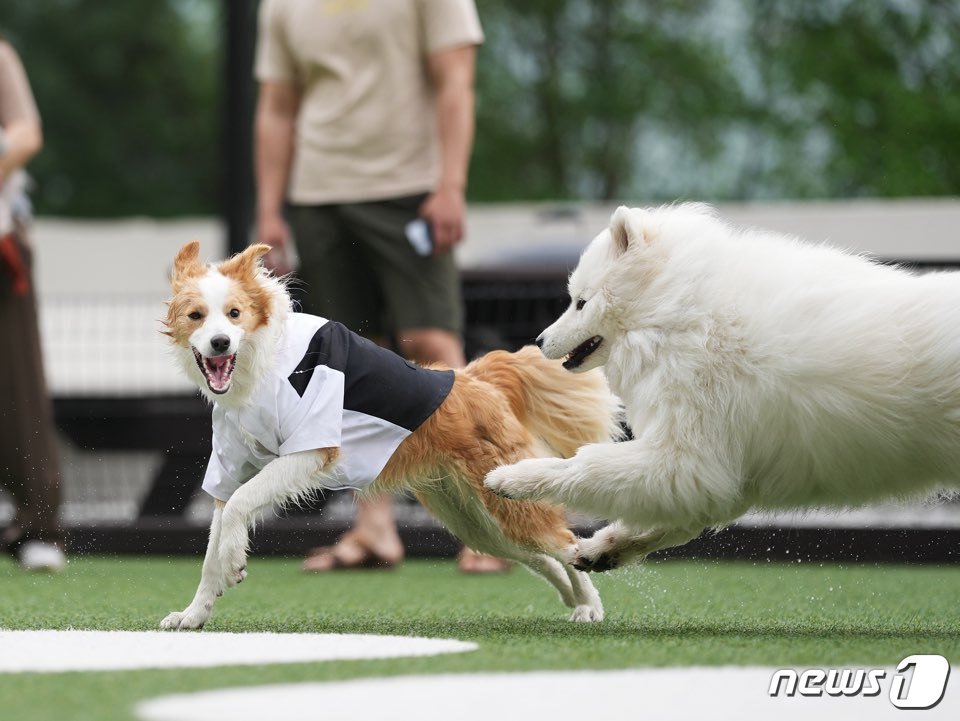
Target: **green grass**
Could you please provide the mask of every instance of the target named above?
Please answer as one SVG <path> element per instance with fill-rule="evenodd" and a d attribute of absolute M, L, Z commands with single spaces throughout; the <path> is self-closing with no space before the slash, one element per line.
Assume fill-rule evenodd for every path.
<path fill-rule="evenodd" d="M 412 635 L 473 640 L 481 646 L 477 652 L 431 658 L 152 671 L 0 675 L 0 718 L 43 721 L 131 719 L 133 703 L 157 695 L 233 685 L 399 674 L 499 670 L 618 668 L 641 666 L 751 664 L 804 667 L 894 664 L 909 653 L 938 653 L 960 661 L 960 568 L 669 561 L 594 577 L 606 604 L 607 621 L 596 625 L 570 624 L 553 590 L 519 568 L 507 576 L 469 577 L 458 574 L 451 562 L 409 561 L 394 572 L 356 572 L 304 577 L 295 561 L 252 559 L 249 580 L 220 600 L 208 631 L 346 632 Z M 74 558 L 65 574 L 54 576 L 24 575 L 9 562 L 0 561 L 0 629 L 153 629 L 168 611 L 182 608 L 192 596 L 199 573 L 199 559 L 87 558 Z"/>

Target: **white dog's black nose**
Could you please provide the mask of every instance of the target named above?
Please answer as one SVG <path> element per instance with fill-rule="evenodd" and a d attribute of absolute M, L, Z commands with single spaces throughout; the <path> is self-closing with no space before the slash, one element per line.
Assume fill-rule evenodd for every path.
<path fill-rule="evenodd" d="M 542 335 L 537 337 L 535 341 L 537 347 L 542 349 L 544 342 L 543 336 Z"/>
<path fill-rule="evenodd" d="M 227 335 L 222 334 L 211 337 L 210 343 L 212 350 L 216 353 L 221 354 L 226 352 L 230 346 L 230 339 Z"/>

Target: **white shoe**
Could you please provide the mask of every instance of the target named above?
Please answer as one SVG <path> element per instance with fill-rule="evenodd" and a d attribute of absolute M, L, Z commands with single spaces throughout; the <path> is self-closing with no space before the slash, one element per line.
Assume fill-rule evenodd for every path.
<path fill-rule="evenodd" d="M 63 551 L 55 545 L 48 542 L 31 540 L 25 541 L 17 551 L 17 556 L 19 564 L 24 570 L 33 571 L 59 572 L 65 569 L 67 564 L 67 559 Z"/>

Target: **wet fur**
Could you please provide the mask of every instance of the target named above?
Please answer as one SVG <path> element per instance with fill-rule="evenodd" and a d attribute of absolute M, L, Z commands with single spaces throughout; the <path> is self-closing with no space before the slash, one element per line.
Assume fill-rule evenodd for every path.
<path fill-rule="evenodd" d="M 454 386 L 441 407 L 401 444 L 369 491 L 410 490 L 462 540 L 475 549 L 520 561 L 555 585 L 564 603 L 573 609 L 572 621 L 600 621 L 603 616 L 602 603 L 587 576 L 571 567 L 577 540 L 568 527 L 563 509 L 546 503 L 503 499 L 484 488 L 483 477 L 498 466 L 529 458 L 573 454 L 581 444 L 608 440 L 620 434 L 620 407 L 600 372 L 575 378 L 532 347 L 515 353 L 493 352 L 456 371 Z M 258 373 L 267 372 L 278 329 L 289 311 L 289 297 L 281 283 L 262 268 L 258 261 L 266 246 L 255 246 L 216 267 L 199 263 L 197 243 L 185 245 L 175 261 L 166 327 L 177 363 L 211 401 L 234 406 L 245 404 Z M 200 628 L 209 618 L 216 596 L 245 578 L 249 528 L 258 513 L 321 491 L 339 449 L 318 449 L 277 458 L 223 503 L 217 501 L 200 586 L 192 603 L 182 612 L 169 613 L 160 626 L 167 629 Z M 223 395 L 211 395 L 195 362 L 190 339 L 204 338 L 203 328 L 186 316 L 204 299 L 197 297 L 201 280 L 215 273 L 232 279 L 228 305 L 245 302 L 235 333 L 240 337 L 237 365 L 229 391 Z M 216 314 L 217 308 L 205 308 L 204 313 Z"/>

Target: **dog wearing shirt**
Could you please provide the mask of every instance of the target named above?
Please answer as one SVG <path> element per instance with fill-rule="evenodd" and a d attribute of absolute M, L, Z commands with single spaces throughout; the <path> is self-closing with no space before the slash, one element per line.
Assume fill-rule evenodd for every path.
<path fill-rule="evenodd" d="M 327 319 L 293 312 L 283 280 L 273 277 L 259 262 L 270 246 L 255 245 L 216 266 L 200 262 L 198 242 L 190 242 L 175 257 L 166 325 L 176 362 L 213 405 L 213 448 L 203 483 L 215 506 L 199 587 L 187 609 L 167 615 L 160 624 L 163 629 L 199 629 L 209 620 L 216 598 L 246 577 L 249 529 L 263 511 L 327 490 L 410 491 L 456 535 L 473 549 L 522 562 L 551 583 L 572 612 L 571 621 L 601 621 L 604 615 L 601 601 L 588 576 L 572 567 L 578 543 L 559 506 L 500 498 L 483 487 L 484 476 L 498 466 L 533 457 L 571 457 L 581 445 L 618 438 L 622 408 L 599 371 L 575 377 L 531 347 L 513 354 L 495 350 L 460 370 L 418 367 Z"/>

